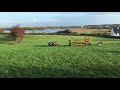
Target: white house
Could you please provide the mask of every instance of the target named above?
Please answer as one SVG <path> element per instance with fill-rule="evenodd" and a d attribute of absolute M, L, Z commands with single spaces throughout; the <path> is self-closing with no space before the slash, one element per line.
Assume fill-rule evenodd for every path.
<path fill-rule="evenodd" d="M 110 27 L 108 25 L 105 27 Z"/>
<path fill-rule="evenodd" d="M 112 28 L 111 31 L 111 36 L 120 36 L 120 28 L 118 27 L 116 28 Z"/>

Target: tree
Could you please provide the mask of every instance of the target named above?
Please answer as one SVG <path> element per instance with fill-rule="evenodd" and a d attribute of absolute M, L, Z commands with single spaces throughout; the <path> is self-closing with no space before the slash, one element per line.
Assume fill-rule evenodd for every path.
<path fill-rule="evenodd" d="M 25 33 L 25 29 L 21 27 L 18 25 L 15 26 L 11 28 L 11 34 L 10 34 L 12 38 L 13 41 L 21 42 L 23 38 Z"/>

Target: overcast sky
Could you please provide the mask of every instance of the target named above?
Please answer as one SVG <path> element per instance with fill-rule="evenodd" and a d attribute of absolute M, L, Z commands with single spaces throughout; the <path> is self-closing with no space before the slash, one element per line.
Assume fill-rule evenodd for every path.
<path fill-rule="evenodd" d="M 120 24 L 120 12 L 0 12 L 0 26 L 4 27 L 6 26 L 10 27 L 11 26 L 15 26 L 13 25 L 20 24 L 22 26 L 55 26 L 68 25 L 66 26 L 73 25 L 84 25 L 101 24 Z"/>

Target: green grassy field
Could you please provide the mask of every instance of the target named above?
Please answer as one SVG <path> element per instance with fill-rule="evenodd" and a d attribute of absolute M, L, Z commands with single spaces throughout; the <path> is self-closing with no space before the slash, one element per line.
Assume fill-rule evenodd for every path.
<path fill-rule="evenodd" d="M 15 45 L 10 45 L 6 43 L 3 43 L 3 40 L 7 40 L 4 38 L 0 38 L 0 77 L 3 78 L 101 78 L 99 77 L 106 78 L 115 78 L 120 77 L 120 39 L 101 38 L 99 37 L 89 37 L 92 41 L 92 45 L 86 46 L 68 46 L 68 40 L 73 39 L 77 39 L 84 38 L 84 36 L 66 36 L 58 35 L 60 36 L 54 35 L 26 35 L 24 39 L 23 38 L 23 42 Z M 55 41 L 59 42 L 60 46 L 52 46 L 52 47 L 47 45 L 49 41 Z M 101 40 L 104 44 L 102 46 L 98 46 L 97 43 L 100 42 Z"/>

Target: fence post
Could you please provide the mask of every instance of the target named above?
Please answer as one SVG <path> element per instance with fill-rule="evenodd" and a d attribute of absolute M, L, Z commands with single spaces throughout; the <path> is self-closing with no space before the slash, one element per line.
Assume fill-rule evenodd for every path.
<path fill-rule="evenodd" d="M 72 40 L 69 40 L 69 46 L 72 46 Z"/>

